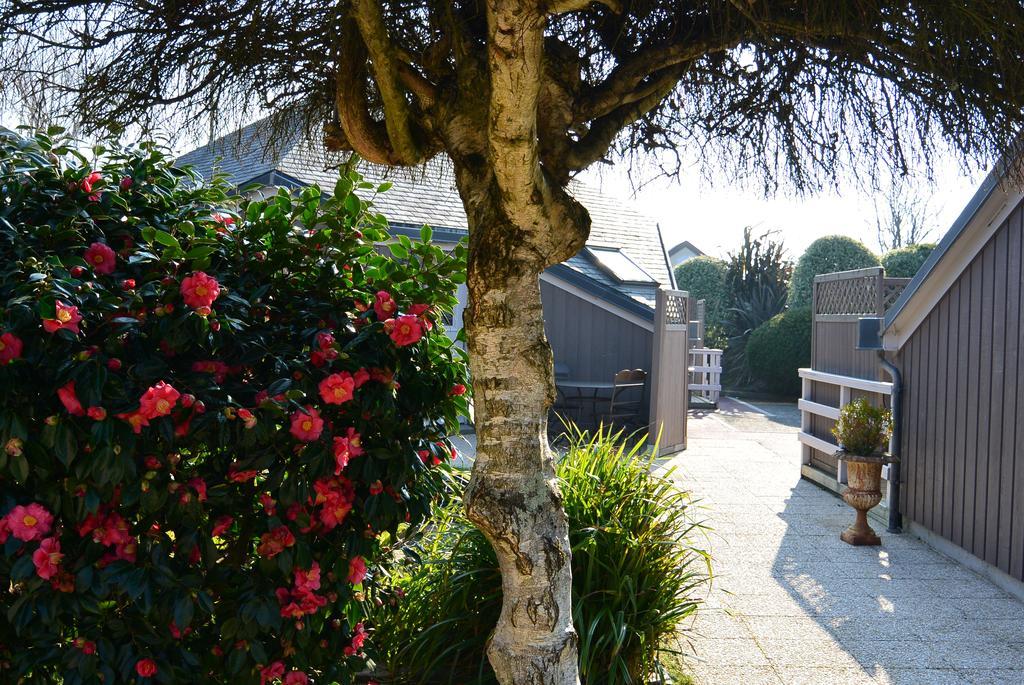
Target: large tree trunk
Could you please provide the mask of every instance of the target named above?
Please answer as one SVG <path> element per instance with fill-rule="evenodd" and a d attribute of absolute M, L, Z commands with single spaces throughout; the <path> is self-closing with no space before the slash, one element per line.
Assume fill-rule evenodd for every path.
<path fill-rule="evenodd" d="M 570 551 L 567 520 L 562 507 L 547 436 L 547 414 L 554 397 L 552 354 L 544 333 L 539 276 L 545 267 L 579 250 L 590 222 L 581 207 L 569 200 L 570 218 L 560 226 L 521 226 L 503 208 L 491 170 L 479 167 L 471 171 L 457 163 L 459 184 L 470 222 L 470 241 L 468 283 L 470 299 L 465 318 L 474 390 L 477 454 L 466 498 L 467 514 L 493 544 L 501 567 L 504 597 L 501 615 L 487 653 L 502 685 L 574 685 L 578 684 L 577 637 L 572 624 Z M 556 255 L 542 247 L 540 235 L 546 245 L 554 237 L 561 237 L 561 248 Z M 553 216 L 541 203 L 539 215 Z"/>

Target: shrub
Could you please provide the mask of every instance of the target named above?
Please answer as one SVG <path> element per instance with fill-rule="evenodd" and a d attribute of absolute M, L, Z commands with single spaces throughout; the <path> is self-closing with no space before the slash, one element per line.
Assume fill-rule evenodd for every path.
<path fill-rule="evenodd" d="M 814 241 L 800 258 L 797 263 L 790 286 L 788 305 L 792 307 L 804 307 L 811 306 L 814 276 L 822 274 L 857 269 L 880 265 L 879 258 L 861 242 L 846 236 L 834 235 L 820 238 Z"/>
<path fill-rule="evenodd" d="M 452 306 L 462 264 L 429 244 L 400 239 L 391 248 L 397 259 L 377 253 L 374 243 L 386 239 L 386 221 L 352 191 L 374 189 L 354 174 L 341 178 L 329 199 L 316 187 L 232 206 L 222 184 L 201 185 L 150 143 L 129 149 L 94 147 L 92 162 L 54 130 L 28 139 L 0 130 L 0 331 L 0 515 L 0 582 L 9 589 L 0 600 L 0 681 L 14 683 L 243 683 L 347 682 L 364 667 L 362 594 L 372 581 L 379 553 L 378 534 L 424 518 L 444 476 L 432 466 L 450 453 L 446 440 L 467 400 L 451 391 L 467 379 L 461 355 L 433 322 Z"/>
<path fill-rule="evenodd" d="M 787 310 L 775 316 L 752 332 L 747 344 L 746 359 L 752 378 L 765 389 L 776 394 L 796 397 L 800 394 L 801 384 L 797 369 L 810 365 L 811 353 L 812 315 L 808 307 Z"/>
<path fill-rule="evenodd" d="M 887 445 L 891 431 L 891 414 L 888 409 L 871 405 L 865 398 L 859 398 L 842 407 L 839 419 L 831 431 L 837 439 L 845 452 L 860 456 L 871 456 Z"/>
<path fill-rule="evenodd" d="M 675 276 L 678 288 L 688 292 L 693 298 L 705 300 L 705 345 L 720 348 L 725 344 L 724 328 L 726 312 L 729 305 L 728 290 L 726 286 L 728 267 L 724 261 L 710 256 L 700 256 L 689 260 L 676 267 Z"/>
<path fill-rule="evenodd" d="M 679 490 L 669 473 L 652 474 L 650 461 L 640 456 L 645 437 L 628 446 L 620 434 L 600 433 L 591 436 L 570 428 L 570 447 L 557 469 L 570 527 L 573 582 L 573 619 L 579 635 L 580 680 L 587 685 L 649 682 L 659 650 L 667 650 L 682 620 L 697 610 L 699 592 L 709 579 L 708 555 L 693 545 L 701 530 L 690 512 L 689 496 Z M 385 603 L 377 619 L 378 642 L 396 682 L 465 684 L 496 682 L 485 655 L 486 643 L 501 610 L 500 578 L 493 551 L 481 535 L 455 506 L 448 507 L 437 526 L 405 553 L 404 560 L 396 572 L 393 602 Z"/>
<path fill-rule="evenodd" d="M 881 264 L 885 269 L 887 277 L 912 278 L 928 258 L 936 246 L 932 243 L 922 243 L 892 250 L 881 257 Z"/>

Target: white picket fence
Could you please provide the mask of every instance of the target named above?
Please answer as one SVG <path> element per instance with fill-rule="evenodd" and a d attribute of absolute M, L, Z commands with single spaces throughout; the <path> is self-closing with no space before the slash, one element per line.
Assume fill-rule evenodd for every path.
<path fill-rule="evenodd" d="M 691 348 L 689 352 L 690 356 L 690 364 L 688 368 L 689 384 L 688 389 L 702 400 L 717 406 L 721 392 L 722 356 L 723 351 L 719 349 L 705 348 Z"/>

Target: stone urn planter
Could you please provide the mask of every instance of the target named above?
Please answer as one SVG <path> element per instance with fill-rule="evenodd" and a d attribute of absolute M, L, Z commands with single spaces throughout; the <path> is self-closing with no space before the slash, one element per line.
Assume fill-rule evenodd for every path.
<path fill-rule="evenodd" d="M 892 460 L 887 455 L 880 453 L 868 456 L 862 456 L 840 451 L 835 455 L 847 464 L 847 489 L 841 494 L 844 501 L 856 510 L 856 518 L 853 524 L 841 533 L 840 538 L 846 543 L 857 546 L 875 546 L 881 543 L 880 539 L 868 523 L 867 518 L 868 511 L 879 504 L 882 498 L 881 489 L 881 476 L 882 466 Z"/>

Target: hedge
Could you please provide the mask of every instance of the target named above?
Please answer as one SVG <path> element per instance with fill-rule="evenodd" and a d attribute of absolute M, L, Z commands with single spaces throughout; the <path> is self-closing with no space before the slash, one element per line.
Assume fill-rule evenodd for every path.
<path fill-rule="evenodd" d="M 700 256 L 688 260 L 676 267 L 675 276 L 678 288 L 688 292 L 693 298 L 705 300 L 706 346 L 720 347 L 725 344 L 724 327 L 727 310 L 730 305 L 726 280 L 728 265 L 723 260 L 709 256 Z"/>
<path fill-rule="evenodd" d="M 921 243 L 893 250 L 883 255 L 881 261 L 888 277 L 912 278 L 928 258 L 936 246 L 934 243 Z"/>
<path fill-rule="evenodd" d="M 791 307 L 804 307 L 811 306 L 814 276 L 822 274 L 857 269 L 880 265 L 879 258 L 861 242 L 846 236 L 834 235 L 819 238 L 811 244 L 797 262 L 790 285 L 788 304 Z"/>
<path fill-rule="evenodd" d="M 810 307 L 803 307 L 787 310 L 766 322 L 752 332 L 747 343 L 746 358 L 750 374 L 763 389 L 776 394 L 795 397 L 800 393 L 801 385 L 797 369 L 810 366 L 811 348 L 812 320 Z"/>

